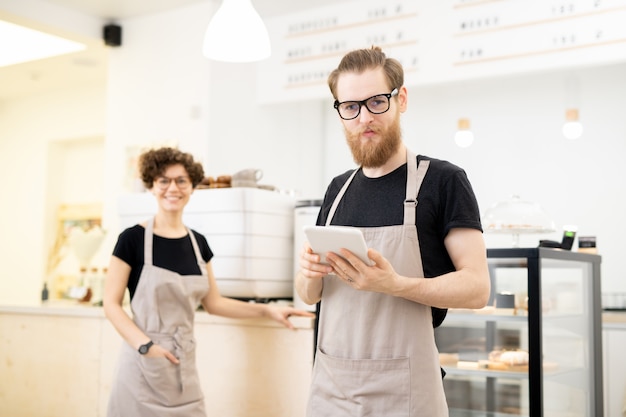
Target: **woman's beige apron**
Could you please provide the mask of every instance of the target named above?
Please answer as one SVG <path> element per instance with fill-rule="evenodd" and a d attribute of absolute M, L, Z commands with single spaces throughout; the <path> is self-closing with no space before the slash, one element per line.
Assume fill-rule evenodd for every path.
<path fill-rule="evenodd" d="M 180 360 L 180 364 L 174 365 L 167 359 L 162 357 L 154 358 L 141 355 L 125 342 L 122 346 L 117 377 L 113 384 L 107 417 L 165 417 L 169 416 L 206 417 L 203 397 L 196 367 L 195 353 L 196 349 L 193 328 L 195 312 L 202 298 L 207 294 L 209 287 L 206 271 L 206 266 L 193 233 L 188 231 L 202 275 L 182 276 L 174 272 L 154 266 L 152 260 L 153 225 L 154 219 L 150 219 L 145 230 L 144 266 L 131 305 L 134 323 L 157 344 L 169 350 Z"/>
<path fill-rule="evenodd" d="M 379 293 L 355 290 L 333 274 L 323 277 L 323 290 L 319 324 L 318 342 L 312 380 L 312 386 L 307 413 L 307 417 L 446 417 L 448 413 L 432 322 L 431 307 L 401 298 Z M 418 192 L 428 166 L 428 161 L 422 161 L 418 169 L 415 156 L 407 150 L 407 186 L 403 225 L 365 228 L 361 228 L 368 246 L 380 251 L 400 275 L 424 277 L 415 218 Z M 346 182 L 333 203 L 326 224 L 330 224 L 338 204 L 355 175 L 356 170 Z"/>

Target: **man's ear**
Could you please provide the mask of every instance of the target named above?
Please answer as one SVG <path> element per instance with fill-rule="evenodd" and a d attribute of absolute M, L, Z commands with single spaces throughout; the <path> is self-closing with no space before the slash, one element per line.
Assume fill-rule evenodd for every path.
<path fill-rule="evenodd" d="M 397 97 L 396 96 L 398 103 L 400 113 L 401 112 L 405 112 L 407 108 L 408 102 L 408 91 L 406 87 L 407 86 L 402 86 L 399 90 Z"/>

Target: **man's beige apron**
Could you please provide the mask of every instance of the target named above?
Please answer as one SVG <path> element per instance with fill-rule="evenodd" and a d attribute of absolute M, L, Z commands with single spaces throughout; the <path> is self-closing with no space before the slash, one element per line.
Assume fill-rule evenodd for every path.
<path fill-rule="evenodd" d="M 202 258 L 198 245 L 192 232 L 188 231 L 202 275 L 183 276 L 171 271 L 154 266 L 152 260 L 153 218 L 146 225 L 145 236 L 145 261 L 136 291 L 131 304 L 134 322 L 157 344 L 171 351 L 180 361 L 180 365 L 175 365 L 165 358 L 154 358 L 141 355 L 125 342 L 122 347 L 117 378 L 113 383 L 107 417 L 165 417 L 169 416 L 206 417 L 203 397 L 196 367 L 193 328 L 195 312 L 202 298 L 207 294 L 209 287 L 206 271 L 206 264 Z"/>
<path fill-rule="evenodd" d="M 307 417 L 447 417 L 448 412 L 433 329 L 431 307 L 401 298 L 379 293 L 355 290 L 334 275 L 324 276 L 317 351 L 313 372 L 311 393 L 307 413 Z M 428 166 L 428 161 L 422 161 L 418 170 L 415 156 L 407 150 L 407 186 L 403 225 L 361 228 L 368 246 L 380 251 L 400 275 L 424 277 L 415 218 L 418 192 Z M 330 225 L 334 212 L 355 174 L 356 170 L 346 182 L 333 203 L 326 224 Z"/>

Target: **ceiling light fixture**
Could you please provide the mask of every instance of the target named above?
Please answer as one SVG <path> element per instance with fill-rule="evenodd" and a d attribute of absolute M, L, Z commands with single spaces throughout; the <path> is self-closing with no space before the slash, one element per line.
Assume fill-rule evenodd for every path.
<path fill-rule="evenodd" d="M 458 129 L 456 133 L 454 138 L 455 142 L 459 147 L 464 148 L 471 146 L 474 140 L 474 135 L 470 129 L 470 123 L 469 119 L 463 118 L 458 120 Z"/>
<path fill-rule="evenodd" d="M 261 18 L 253 6 L 250 0 L 223 0 L 221 5 L 209 23 L 204 37 L 203 54 L 208 58 L 219 61 L 241 63 L 259 61 L 269 57 L 271 53 L 271 46 L 268 32 Z"/>
<path fill-rule="evenodd" d="M 567 109 L 566 112 L 566 121 L 562 127 L 562 132 L 564 137 L 571 140 L 577 139 L 581 137 L 583 132 L 583 127 L 579 120 L 579 113 L 578 109 Z"/>
<path fill-rule="evenodd" d="M 578 75 L 575 73 L 568 73 L 563 77 L 564 87 L 564 100 L 563 107 L 566 109 L 565 114 L 565 122 L 562 126 L 562 133 L 565 138 L 572 140 L 580 138 L 583 133 L 583 127 L 579 120 L 579 111 L 581 100 L 581 84 Z"/>
<path fill-rule="evenodd" d="M 6 40 L 10 41 L 0 43 L 0 67 L 12 65 L 74 52 L 86 49 L 86 45 L 22 26 L 5 21 L 0 20 L 0 39 Z"/>

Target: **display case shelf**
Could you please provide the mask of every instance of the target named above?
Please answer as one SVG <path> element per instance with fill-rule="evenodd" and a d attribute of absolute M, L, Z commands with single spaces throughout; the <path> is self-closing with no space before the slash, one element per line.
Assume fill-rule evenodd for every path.
<path fill-rule="evenodd" d="M 451 410 L 450 417 L 519 417 L 519 414 L 504 413 L 496 412 L 486 412 L 471 410 Z"/>
<path fill-rule="evenodd" d="M 436 338 L 446 376 L 444 381 L 451 417 L 472 416 L 528 416 L 532 417 L 553 416 L 582 417 L 603 415 L 600 274 L 601 256 L 548 248 L 514 248 L 510 249 L 489 249 L 487 253 L 490 271 L 492 292 L 488 308 L 477 310 L 451 309 L 443 325 L 436 330 Z M 500 311 L 493 305 L 498 293 L 515 294 L 515 308 Z M 508 367 L 503 352 L 518 350 L 522 363 L 515 367 Z"/>
<path fill-rule="evenodd" d="M 528 380 L 528 370 L 514 370 L 516 371 L 500 370 L 476 369 L 462 368 L 446 365 L 445 370 L 448 376 L 492 377 L 495 378 L 506 378 L 516 380 Z M 571 368 L 551 369 L 549 365 L 543 372 L 545 378 L 559 379 L 560 378 L 569 378 L 574 374 L 580 374 L 580 369 Z"/>

